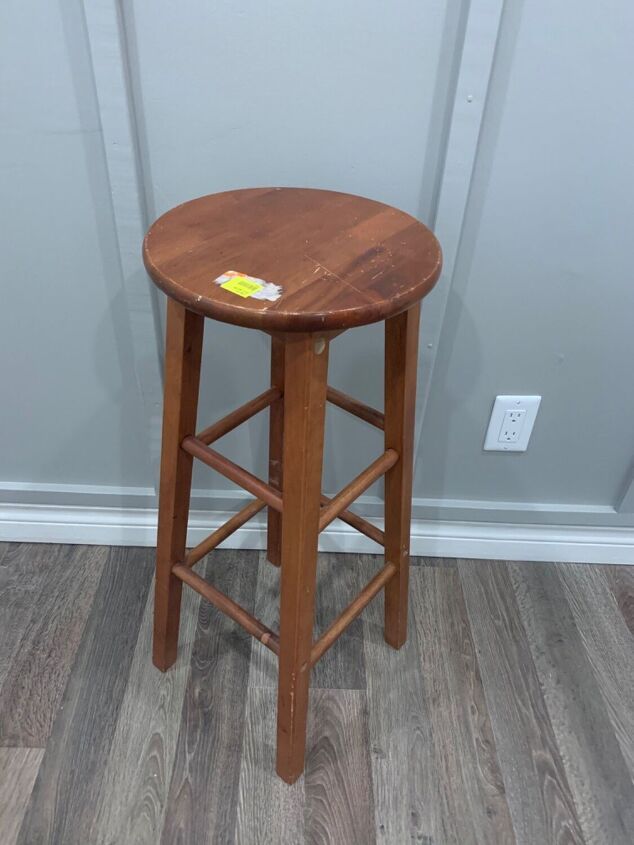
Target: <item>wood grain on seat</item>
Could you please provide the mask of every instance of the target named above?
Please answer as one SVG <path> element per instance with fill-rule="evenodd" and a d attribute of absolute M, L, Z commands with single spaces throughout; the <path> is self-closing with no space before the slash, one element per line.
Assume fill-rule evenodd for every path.
<path fill-rule="evenodd" d="M 294 188 L 264 188 L 232 191 L 198 198 L 170 210 L 154 223 L 144 240 L 143 255 L 147 270 L 160 288 L 191 310 L 221 321 L 268 331 L 307 332 L 343 329 L 382 320 L 401 312 L 422 298 L 433 286 L 440 273 L 442 258 L 439 244 L 433 234 L 412 216 L 376 201 L 336 192 Z M 276 302 L 241 297 L 218 286 L 214 280 L 229 270 L 268 281 L 283 288 Z"/>

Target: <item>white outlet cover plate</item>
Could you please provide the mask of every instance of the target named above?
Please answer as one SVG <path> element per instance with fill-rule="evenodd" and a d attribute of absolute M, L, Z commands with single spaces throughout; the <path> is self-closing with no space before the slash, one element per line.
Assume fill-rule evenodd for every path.
<path fill-rule="evenodd" d="M 483 448 L 488 451 L 526 451 L 541 400 L 541 396 L 499 395 L 495 399 Z M 514 442 L 507 442 L 500 439 L 505 415 L 507 411 L 522 411 L 527 411 L 522 419 L 522 425 L 518 439 Z"/>

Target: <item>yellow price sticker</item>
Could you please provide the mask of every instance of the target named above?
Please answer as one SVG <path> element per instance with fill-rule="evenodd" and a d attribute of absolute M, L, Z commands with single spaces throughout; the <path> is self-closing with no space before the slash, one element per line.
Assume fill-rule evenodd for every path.
<path fill-rule="evenodd" d="M 243 298 L 247 298 L 264 287 L 262 284 L 250 278 L 243 275 L 237 275 L 232 277 L 219 286 Z"/>

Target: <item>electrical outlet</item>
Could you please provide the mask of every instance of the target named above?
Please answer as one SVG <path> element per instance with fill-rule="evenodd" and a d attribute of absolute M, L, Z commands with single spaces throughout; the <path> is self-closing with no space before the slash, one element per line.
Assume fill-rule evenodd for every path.
<path fill-rule="evenodd" d="M 498 395 L 495 400 L 484 444 L 484 450 L 503 451 L 526 451 L 541 400 L 541 396 L 530 396 Z"/>
<path fill-rule="evenodd" d="M 504 443 L 514 443 L 519 441 L 526 415 L 526 409 L 519 410 L 506 410 L 504 414 L 503 420 L 499 435 L 498 440 Z"/>

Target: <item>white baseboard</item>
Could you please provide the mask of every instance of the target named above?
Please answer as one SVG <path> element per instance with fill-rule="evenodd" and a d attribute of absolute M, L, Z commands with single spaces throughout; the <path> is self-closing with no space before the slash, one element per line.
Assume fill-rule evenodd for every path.
<path fill-rule="evenodd" d="M 423 556 L 623 564 L 634 564 L 634 527 L 526 524 L 474 521 L 413 519 L 411 554 Z M 105 507 L 69 505 L 17 504 L 0 504 L 0 541 L 10 541 L 113 545 L 150 546 L 155 545 L 157 512 L 155 508 Z M 323 551 L 380 553 L 380 548 L 367 538 L 337 520 L 320 537 L 320 547 Z M 195 510 L 191 512 L 189 542 L 194 545 L 230 517 L 231 512 Z M 263 522 L 257 518 L 231 536 L 223 546 L 232 548 L 264 548 Z"/>

